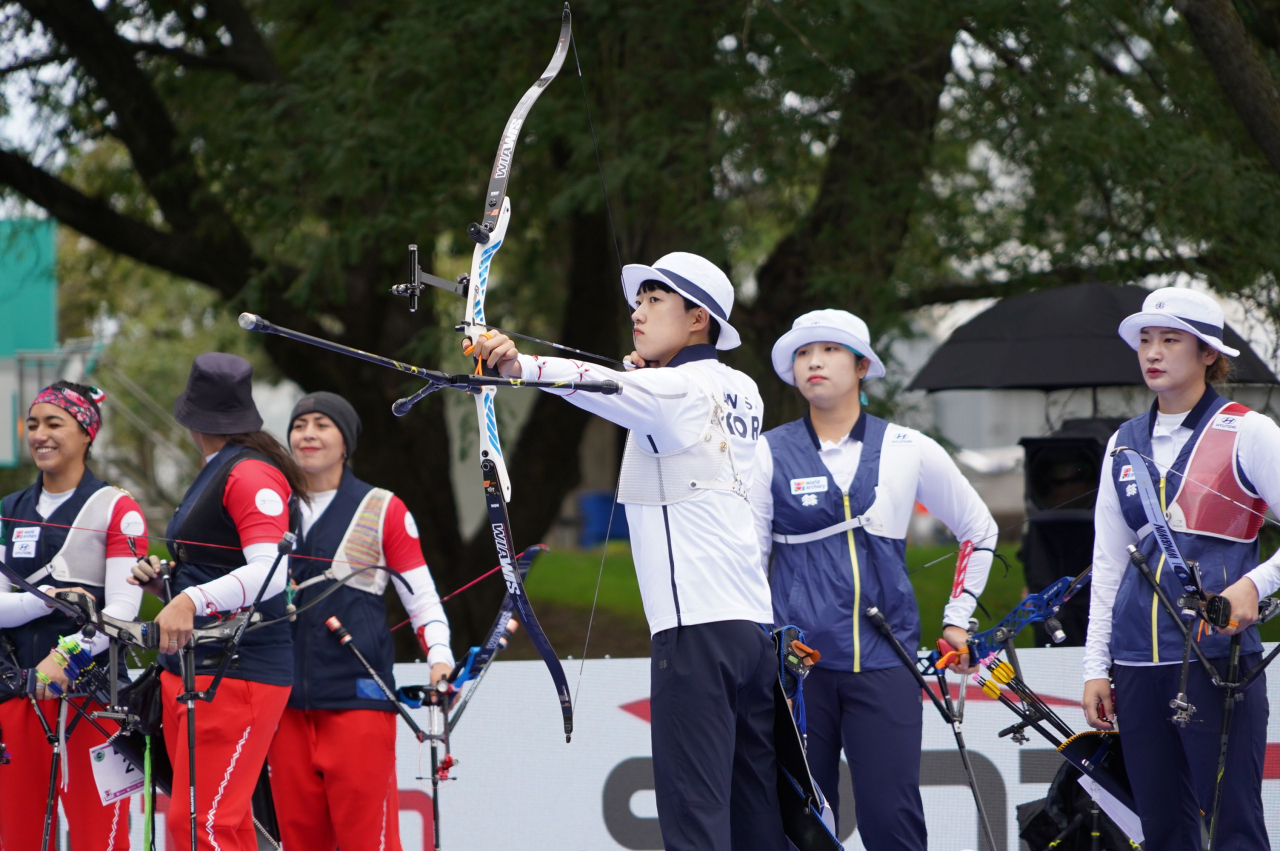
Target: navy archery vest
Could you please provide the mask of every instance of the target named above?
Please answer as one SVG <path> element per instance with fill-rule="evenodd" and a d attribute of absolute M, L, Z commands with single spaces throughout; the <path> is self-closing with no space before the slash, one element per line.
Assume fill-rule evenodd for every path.
<path fill-rule="evenodd" d="M 6 544 L 6 562 L 21 576 L 28 577 L 50 563 L 66 541 L 70 530 L 62 527 L 71 526 L 89 498 L 100 489 L 110 486 L 100 480 L 87 467 L 73 494 L 47 518 L 42 518 L 36 510 L 42 487 L 42 474 L 38 474 L 36 481 L 32 486 L 4 498 L 0 505 L 2 516 L 10 519 L 2 521 L 3 533 L 0 537 Z M 32 668 L 45 657 L 61 637 L 74 634 L 80 629 L 73 619 L 51 608 L 48 614 L 16 627 L 0 630 L 14 646 L 16 664 L 22 668 Z M 56 587 L 81 587 L 95 597 L 99 606 L 104 604 L 105 593 L 102 585 L 88 585 L 83 582 L 62 582 L 51 575 L 36 580 L 35 584 Z M 100 664 L 106 665 L 107 656 L 105 651 L 97 656 Z M 0 697 L 13 695 L 0 686 Z M 41 523 L 60 524 L 46 526 Z"/>
<path fill-rule="evenodd" d="M 347 584 L 325 597 L 323 602 L 299 615 L 293 625 L 295 684 L 287 705 L 299 710 L 329 710 L 370 709 L 395 712 L 394 706 L 388 701 L 349 648 L 342 646 L 324 623 L 330 616 L 337 616 L 353 637 L 353 642 L 389 688 L 394 689 L 394 649 L 383 596 L 355 588 Z M 296 551 L 298 558 L 291 560 L 291 577 L 297 584 L 324 574 L 331 564 L 320 559 L 333 559 L 363 500 L 373 488 L 345 469 L 334 499 L 299 542 Z M 299 610 L 333 587 L 335 580 L 318 582 L 299 591 L 294 603 Z"/>
<path fill-rule="evenodd" d="M 773 543 L 770 578 L 775 624 L 795 624 L 805 632 L 808 644 L 821 652 L 820 667 L 853 672 L 891 668 L 901 664 L 888 643 L 864 615 L 869 605 L 878 607 L 904 646 L 918 647 L 920 628 L 918 610 L 906 569 L 904 540 L 873 535 L 862 527 L 803 544 Z M 774 507 L 773 532 L 793 536 L 818 531 L 866 513 L 876 499 L 882 445 L 888 422 L 863 412 L 850 435 L 863 443 L 859 464 L 848 494 L 842 494 L 819 454 L 820 443 L 807 416 L 766 432 L 774 466 L 771 487 Z"/>
<path fill-rule="evenodd" d="M 222 504 L 227 480 L 233 468 L 240 463 L 252 459 L 272 464 L 266 456 L 242 446 L 228 444 L 205 465 L 189 488 L 166 529 L 166 544 L 177 565 L 173 586 L 174 596 L 186 589 L 226 575 L 245 564 L 239 534 L 231 517 Z M 230 678 L 286 686 L 293 682 L 292 643 L 288 621 L 283 621 L 264 628 L 247 631 L 226 674 Z M 213 674 L 225 650 L 220 644 L 204 643 L 196 647 L 197 674 Z M 284 594 L 264 599 L 257 609 L 265 622 L 285 616 Z M 179 675 L 178 655 L 159 655 L 160 664 L 169 672 Z M 196 628 L 212 624 L 216 618 L 197 615 L 194 620 Z"/>
<path fill-rule="evenodd" d="M 1126 564 L 1114 604 L 1110 648 L 1113 659 L 1128 662 L 1179 662 L 1184 642 L 1181 633 L 1155 597 L 1155 593 L 1136 568 L 1128 566 L 1127 553 L 1115 553 L 1110 555 Z M 1205 592 L 1219 593 L 1258 565 L 1259 546 L 1256 538 L 1246 542 L 1228 540 L 1221 537 L 1170 530 L 1179 551 L 1185 559 L 1198 561 Z M 1183 475 L 1197 445 L 1218 419 L 1217 413 L 1231 402 L 1221 397 L 1210 387 L 1182 423 L 1193 431 L 1165 478 L 1165 508 L 1173 504 L 1185 482 Z M 1126 456 L 1121 453 L 1112 460 L 1112 477 L 1125 523 L 1137 533 L 1149 524 Z M 1148 459 L 1153 457 L 1151 437 L 1156 419 L 1155 405 L 1149 412 L 1127 421 L 1118 429 L 1114 446 L 1131 448 Z M 1183 592 L 1173 570 L 1163 563 L 1162 554 L 1154 535 L 1147 531 L 1136 544 L 1174 603 Z M 1208 657 L 1217 658 L 1229 655 L 1229 636 L 1214 633 L 1201 636 L 1198 643 Z M 1255 627 L 1244 632 L 1240 649 L 1244 653 L 1261 652 L 1261 643 Z M 1231 458 L 1240 480 L 1250 491 L 1256 491 L 1239 466 L 1238 456 Z M 1161 473 L 1150 460 L 1143 460 L 1158 491 Z"/>

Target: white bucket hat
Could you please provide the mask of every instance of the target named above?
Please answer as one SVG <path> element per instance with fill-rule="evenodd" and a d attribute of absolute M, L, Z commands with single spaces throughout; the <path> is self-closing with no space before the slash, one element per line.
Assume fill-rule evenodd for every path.
<path fill-rule="evenodd" d="M 792 328 L 776 341 L 772 350 L 772 361 L 775 371 L 783 381 L 794 386 L 794 352 L 801 347 L 816 342 L 835 342 L 846 346 L 872 362 L 865 379 L 881 378 L 886 374 L 881 361 L 871 348 L 868 327 L 862 319 L 844 310 L 824 309 L 810 312 L 798 317 L 793 323 Z"/>
<path fill-rule="evenodd" d="M 1167 287 L 1152 291 L 1144 301 L 1142 311 L 1124 318 L 1119 327 L 1119 335 L 1134 351 L 1138 349 L 1141 331 L 1145 327 L 1179 329 L 1192 334 L 1221 353 L 1230 357 L 1237 357 L 1241 352 L 1223 343 L 1224 315 L 1218 303 L 1207 295 L 1187 288 Z"/>
<path fill-rule="evenodd" d="M 622 283 L 628 306 L 633 310 L 640 285 L 647 281 L 662 282 L 691 301 L 706 309 L 720 326 L 720 333 L 716 345 L 717 350 L 727 350 L 735 348 L 741 344 L 740 334 L 727 322 L 735 299 L 733 286 L 726 274 L 712 262 L 700 256 L 684 252 L 672 252 L 663 256 L 651 266 L 640 264 L 628 264 L 622 270 Z"/>

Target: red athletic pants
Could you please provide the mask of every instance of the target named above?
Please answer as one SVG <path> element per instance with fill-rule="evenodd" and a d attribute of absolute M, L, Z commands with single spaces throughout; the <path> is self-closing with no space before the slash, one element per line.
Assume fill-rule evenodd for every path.
<path fill-rule="evenodd" d="M 213 702 L 195 702 L 197 851 L 256 851 L 258 845 L 252 820 L 251 798 L 291 688 L 229 678 L 222 681 Z M 172 795 L 166 821 L 169 849 L 188 851 L 190 843 L 189 772 L 186 705 L 175 698 L 182 693 L 181 678 L 168 672 L 161 674 L 164 740 L 174 771 Z M 208 675 L 196 676 L 196 690 L 206 688 L 213 678 Z"/>
<path fill-rule="evenodd" d="M 272 792 L 284 848 L 290 851 L 330 851 L 336 846 L 343 851 L 401 851 L 398 823 L 399 805 L 395 768 L 396 713 L 373 710 L 297 710 L 290 708 L 285 710 L 269 755 Z"/>
<path fill-rule="evenodd" d="M 11 756 L 11 764 L 0 767 L 0 851 L 26 851 L 40 848 L 46 804 L 52 750 L 39 719 L 27 698 L 13 698 L 0 705 L 0 736 Z M 78 851 L 126 851 L 129 847 L 128 798 L 107 806 L 102 806 L 93 775 L 88 749 L 103 743 L 106 738 L 81 717 L 67 739 L 68 776 L 65 791 L 60 767 L 57 794 L 68 821 L 71 845 Z M 59 700 L 39 700 L 38 704 L 50 728 L 56 732 Z M 55 810 L 51 847 L 57 843 L 57 814 Z M 69 727 L 79 715 L 68 706 L 67 723 Z M 113 722 L 99 721 L 105 729 L 114 730 Z M 90 704 L 88 710 L 102 709 L 96 704 Z"/>

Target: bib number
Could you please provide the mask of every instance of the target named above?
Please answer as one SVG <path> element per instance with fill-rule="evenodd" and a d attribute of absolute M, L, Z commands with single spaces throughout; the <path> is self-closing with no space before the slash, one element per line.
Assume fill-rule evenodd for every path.
<path fill-rule="evenodd" d="M 142 791 L 145 784 L 144 775 L 109 744 L 89 748 L 90 761 L 102 805 L 106 806 Z"/>

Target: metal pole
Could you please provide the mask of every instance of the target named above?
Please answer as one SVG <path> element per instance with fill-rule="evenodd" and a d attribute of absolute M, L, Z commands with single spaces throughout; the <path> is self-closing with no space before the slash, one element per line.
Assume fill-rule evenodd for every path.
<path fill-rule="evenodd" d="M 974 800 L 981 829 L 991 851 L 999 851 L 994 838 L 967 751 L 960 725 L 950 707 L 949 689 L 945 694 L 946 703 L 932 692 L 913 658 L 898 640 L 881 612 L 875 606 L 867 608 L 865 613 L 868 618 L 885 637 L 895 653 L 916 679 L 919 686 L 930 697 L 946 723 L 951 727 Z M 942 687 L 947 688 L 943 679 Z"/>

